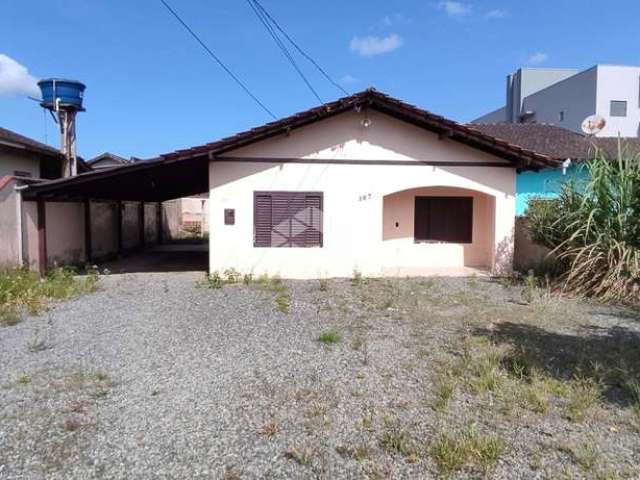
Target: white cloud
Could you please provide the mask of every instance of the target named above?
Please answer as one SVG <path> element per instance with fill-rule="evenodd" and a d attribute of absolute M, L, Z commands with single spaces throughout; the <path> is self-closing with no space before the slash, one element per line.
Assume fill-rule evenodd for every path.
<path fill-rule="evenodd" d="M 20 94 L 36 96 L 40 95 L 39 89 L 37 85 L 37 79 L 29 73 L 27 68 L 5 54 L 0 54 L 0 95 L 5 94 L 9 95 L 16 94 Z"/>
<path fill-rule="evenodd" d="M 390 15 L 387 15 L 382 19 L 381 24 L 386 27 L 390 27 L 397 24 L 410 24 L 412 19 L 407 18 L 404 14 L 400 13 L 395 13 Z"/>
<path fill-rule="evenodd" d="M 527 64 L 534 65 L 538 65 L 544 63 L 549 59 L 549 55 L 547 53 L 541 52 L 537 52 L 533 54 L 527 59 Z"/>
<path fill-rule="evenodd" d="M 374 36 L 358 37 L 357 36 L 352 39 L 350 43 L 350 50 L 362 56 L 372 56 L 393 51 L 402 46 L 404 42 L 402 38 L 397 34 L 390 34 L 389 36 L 383 37 Z"/>
<path fill-rule="evenodd" d="M 509 13 L 507 10 L 503 9 L 494 9 L 489 11 L 485 14 L 485 18 L 490 19 L 501 19 L 509 17 Z"/>
<path fill-rule="evenodd" d="M 450 0 L 438 2 L 438 8 L 446 12 L 448 16 L 455 17 L 462 17 L 471 15 L 472 11 L 472 6 L 468 4 L 456 1 Z"/>
<path fill-rule="evenodd" d="M 347 74 L 340 78 L 340 83 L 347 85 L 351 85 L 357 83 L 361 82 L 360 81 L 359 79 L 349 74 Z"/>

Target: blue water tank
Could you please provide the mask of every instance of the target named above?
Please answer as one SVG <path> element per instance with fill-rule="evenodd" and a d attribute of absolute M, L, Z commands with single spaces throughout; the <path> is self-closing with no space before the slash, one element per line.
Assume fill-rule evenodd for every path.
<path fill-rule="evenodd" d="M 61 107 L 73 108 L 77 110 L 84 110 L 82 106 L 84 90 L 86 88 L 84 84 L 78 81 L 64 79 L 53 78 L 40 80 L 37 85 L 41 88 L 42 98 L 41 107 L 55 109 L 56 103 L 56 99 L 59 99 L 57 104 Z"/>

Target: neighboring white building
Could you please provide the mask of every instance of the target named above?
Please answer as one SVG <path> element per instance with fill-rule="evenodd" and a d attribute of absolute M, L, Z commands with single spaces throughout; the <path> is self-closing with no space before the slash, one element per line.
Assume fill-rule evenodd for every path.
<path fill-rule="evenodd" d="M 507 77 L 506 106 L 475 119 L 472 123 L 546 123 L 553 124 L 581 133 L 581 123 L 589 115 L 598 114 L 606 119 L 606 127 L 597 135 L 604 137 L 618 136 L 627 137 L 640 137 L 640 67 L 607 65 L 596 65 L 581 72 L 565 69 L 521 69 Z"/>

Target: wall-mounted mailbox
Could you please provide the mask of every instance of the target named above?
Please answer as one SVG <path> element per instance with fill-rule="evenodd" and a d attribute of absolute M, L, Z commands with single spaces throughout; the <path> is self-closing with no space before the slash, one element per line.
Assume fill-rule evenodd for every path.
<path fill-rule="evenodd" d="M 234 225 L 235 223 L 235 209 L 224 209 L 224 224 L 227 225 Z"/>

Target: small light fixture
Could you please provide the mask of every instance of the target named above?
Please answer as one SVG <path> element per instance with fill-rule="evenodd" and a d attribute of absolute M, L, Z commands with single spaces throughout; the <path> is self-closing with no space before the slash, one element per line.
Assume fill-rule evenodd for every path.
<path fill-rule="evenodd" d="M 368 116 L 368 112 L 365 108 L 364 113 L 364 117 L 362 121 L 361 120 L 361 124 L 364 128 L 368 128 L 370 127 L 372 123 Z"/>

